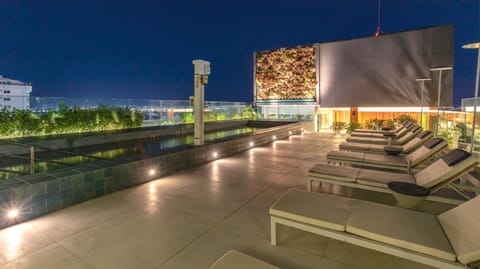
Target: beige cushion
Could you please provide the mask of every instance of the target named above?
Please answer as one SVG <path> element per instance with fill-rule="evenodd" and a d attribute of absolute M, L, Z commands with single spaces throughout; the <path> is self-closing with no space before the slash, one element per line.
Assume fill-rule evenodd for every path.
<path fill-rule="evenodd" d="M 446 184 L 451 181 L 466 173 L 472 169 L 478 164 L 478 160 L 474 157 L 470 157 L 452 166 L 448 166 L 441 158 L 416 174 L 415 175 L 416 184 L 420 185 L 427 188 L 431 188 L 435 186 L 440 185 Z"/>
<path fill-rule="evenodd" d="M 377 130 L 361 129 L 357 129 L 351 133 L 351 135 L 362 134 L 380 134 L 384 132 L 383 130 Z"/>
<path fill-rule="evenodd" d="M 336 166 L 325 164 L 317 164 L 308 171 L 308 176 L 323 178 L 335 180 L 349 182 L 355 182 L 358 174 L 360 170 L 359 168 L 347 167 Z"/>
<path fill-rule="evenodd" d="M 245 268 L 252 269 L 279 269 L 279 268 L 257 259 L 237 251 L 230 250 L 214 263 L 209 269 L 247 269 Z"/>
<path fill-rule="evenodd" d="M 379 145 L 388 145 L 388 139 L 386 138 L 371 138 L 369 142 L 369 143 Z M 391 140 L 394 141 L 394 139 Z"/>
<path fill-rule="evenodd" d="M 409 154 L 404 157 L 411 162 L 411 166 L 414 167 L 432 157 L 446 147 L 447 147 L 448 143 L 446 141 L 442 141 L 442 142 L 435 146 L 435 147 L 431 149 L 425 148 L 427 147 L 422 146 Z"/>
<path fill-rule="evenodd" d="M 385 138 L 373 138 L 355 137 L 347 137 L 346 140 L 347 142 L 352 143 L 360 143 L 369 144 L 374 143 L 371 141 L 375 141 L 378 143 L 383 143 L 387 144 L 388 142 L 389 141 Z"/>
<path fill-rule="evenodd" d="M 477 197 L 458 206 L 438 216 L 439 221 L 451 243 L 457 255 L 457 259 L 464 264 L 480 260 L 480 196 Z"/>
<path fill-rule="evenodd" d="M 365 154 L 365 153 L 352 152 L 336 151 L 331 151 L 327 153 L 327 160 L 336 161 L 355 161 L 359 162 L 363 161 Z"/>
<path fill-rule="evenodd" d="M 367 133 L 365 132 L 361 133 L 363 132 L 358 133 L 356 132 L 352 132 L 351 135 L 351 137 L 364 137 L 373 138 L 377 137 L 380 138 L 384 137 L 383 134 L 384 133 Z"/>
<path fill-rule="evenodd" d="M 408 132 L 407 134 L 400 138 L 396 140 L 394 140 L 395 142 L 391 144 L 405 145 L 403 144 L 405 144 L 414 138 L 418 132 Z"/>
<path fill-rule="evenodd" d="M 387 145 L 376 145 L 372 144 L 371 146 L 370 144 L 369 150 L 370 152 L 377 153 L 386 154 L 385 149 L 386 146 L 387 148 Z M 403 151 L 403 147 L 402 146 L 394 145 L 388 145 L 389 148 L 395 148 L 399 150 L 399 151 Z"/>
<path fill-rule="evenodd" d="M 355 200 L 351 206 L 350 214 L 347 225 L 347 232 L 377 241 L 444 259 L 451 261 L 455 261 L 455 255 L 446 236 L 443 231 L 441 226 L 434 215 L 416 211 L 380 204 L 358 200 Z"/>
<path fill-rule="evenodd" d="M 356 143 L 355 143 L 344 142 L 339 145 L 339 149 L 346 151 L 344 150 L 363 151 L 368 151 L 371 145 L 370 144 Z"/>
<path fill-rule="evenodd" d="M 367 169 L 361 169 L 357 178 L 357 183 L 365 185 L 380 187 L 384 188 L 388 188 L 387 184 L 392 181 L 396 181 L 410 183 L 415 183 L 415 179 L 413 175 L 398 173 L 380 171 Z"/>
<path fill-rule="evenodd" d="M 347 150 L 355 151 L 370 152 L 378 154 L 386 154 L 385 150 L 384 150 L 387 145 L 366 144 L 360 143 L 347 143 L 345 142 L 340 144 L 340 150 Z M 403 151 L 403 147 L 398 145 L 392 145 L 391 148 L 396 148 L 401 151 Z"/>
<path fill-rule="evenodd" d="M 406 168 L 408 165 L 406 160 L 404 157 L 400 156 L 382 155 L 370 153 L 366 153 L 363 161 L 364 163 L 379 164 L 387 166 L 404 167 Z"/>
<path fill-rule="evenodd" d="M 303 223 L 339 231 L 345 231 L 346 224 L 351 201 L 351 199 L 330 195 L 322 194 L 295 189 L 290 189 L 278 200 L 273 204 L 269 211 L 270 215 L 292 220 Z"/>
<path fill-rule="evenodd" d="M 424 140 L 421 139 L 417 137 L 414 138 L 402 146 L 404 152 L 408 153 L 412 151 L 420 146 L 424 143 Z"/>
<path fill-rule="evenodd" d="M 408 128 L 405 128 L 401 130 L 398 132 L 396 132 L 396 137 L 399 138 L 400 138 L 405 135 L 412 129 L 414 128 L 412 127 Z"/>

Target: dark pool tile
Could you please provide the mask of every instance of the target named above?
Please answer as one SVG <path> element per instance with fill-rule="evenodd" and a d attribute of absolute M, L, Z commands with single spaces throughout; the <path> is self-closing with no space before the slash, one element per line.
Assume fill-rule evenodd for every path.
<path fill-rule="evenodd" d="M 32 194 L 32 185 L 28 184 L 22 183 L 22 186 L 18 186 L 12 189 L 12 190 L 14 194 L 14 198 L 15 200 L 19 200 L 31 198 Z"/>
<path fill-rule="evenodd" d="M 92 182 L 87 182 L 83 185 L 83 189 L 84 193 L 93 192 L 94 192 L 95 188 L 95 184 L 94 181 L 90 181 Z"/>
<path fill-rule="evenodd" d="M 79 172 L 73 169 L 75 168 L 71 167 L 67 167 L 65 168 L 58 169 L 52 170 L 47 172 L 47 174 L 57 177 L 64 177 L 73 175 L 78 173 Z"/>
<path fill-rule="evenodd" d="M 72 187 L 81 186 L 84 184 L 84 174 L 76 174 L 71 177 L 72 181 Z"/>
<path fill-rule="evenodd" d="M 31 184 L 32 188 L 31 190 L 32 194 L 32 195 L 45 194 L 47 191 L 47 182 L 39 182 L 37 183 Z"/>
<path fill-rule="evenodd" d="M 32 215 L 37 216 L 45 214 L 47 212 L 46 208 L 47 200 L 47 196 L 46 194 L 42 194 L 40 195 L 32 196 L 31 209 L 31 214 L 34 214 Z"/>
<path fill-rule="evenodd" d="M 84 196 L 84 192 L 83 188 L 74 188 L 72 191 L 72 199 L 74 203 L 78 203 L 83 201 L 85 200 Z"/>
<path fill-rule="evenodd" d="M 73 189 L 65 189 L 67 190 L 62 190 L 60 193 L 60 203 L 62 207 L 66 207 L 71 205 L 74 203 L 73 196 Z"/>
<path fill-rule="evenodd" d="M 59 179 L 53 179 L 48 181 L 47 182 L 47 192 L 48 194 L 53 193 L 58 193 L 60 189 L 60 184 Z"/>
<path fill-rule="evenodd" d="M 7 189 L 5 190 L 1 190 L 0 193 L 0 203 L 2 204 L 11 202 L 13 200 L 14 194 L 12 190 L 11 189 Z"/>
<path fill-rule="evenodd" d="M 20 187 L 26 185 L 25 183 L 16 179 L 5 179 L 0 181 L 0 191 L 3 190 L 14 189 L 12 188 Z"/>

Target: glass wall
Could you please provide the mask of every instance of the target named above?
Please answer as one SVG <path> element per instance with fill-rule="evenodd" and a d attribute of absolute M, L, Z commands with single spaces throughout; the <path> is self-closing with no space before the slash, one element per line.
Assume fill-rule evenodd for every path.
<path fill-rule="evenodd" d="M 69 107 L 75 106 L 84 109 L 94 108 L 100 105 L 115 107 L 126 107 L 137 110 L 142 111 L 146 117 L 142 126 L 149 126 L 168 125 L 188 123 L 193 123 L 193 109 L 188 100 L 165 100 L 143 99 L 122 99 L 80 98 L 39 97 L 31 97 L 30 104 L 31 110 L 37 112 L 45 112 L 58 109 L 61 104 L 65 105 Z M 239 119 L 243 118 L 243 112 L 248 103 L 243 102 L 219 102 L 205 101 L 205 121 L 228 120 Z"/>
<path fill-rule="evenodd" d="M 315 105 L 257 105 L 256 110 L 257 118 L 262 119 L 288 120 L 313 120 L 315 113 Z"/>

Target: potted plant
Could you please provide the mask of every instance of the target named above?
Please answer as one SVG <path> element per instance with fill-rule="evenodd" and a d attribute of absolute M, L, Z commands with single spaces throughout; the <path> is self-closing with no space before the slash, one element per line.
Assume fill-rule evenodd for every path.
<path fill-rule="evenodd" d="M 333 122 L 332 127 L 333 131 L 337 134 L 341 133 L 339 132 L 341 131 L 346 127 L 346 123 L 344 122 Z"/>

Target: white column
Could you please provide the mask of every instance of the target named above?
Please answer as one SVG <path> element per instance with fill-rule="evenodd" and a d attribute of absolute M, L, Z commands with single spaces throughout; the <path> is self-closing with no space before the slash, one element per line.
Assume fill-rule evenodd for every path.
<path fill-rule="evenodd" d="M 423 127 L 422 125 L 423 119 L 423 115 L 424 97 L 424 92 L 425 86 L 424 88 L 425 81 L 429 81 L 432 79 L 428 78 L 419 78 L 415 80 L 421 82 L 421 104 L 420 102 L 421 111 L 420 126 Z"/>
<path fill-rule="evenodd" d="M 204 145 L 204 86 L 202 83 L 202 75 L 195 74 L 194 103 L 193 111 L 194 115 L 194 145 Z"/>
<path fill-rule="evenodd" d="M 435 136 L 438 136 L 439 122 L 440 115 L 439 114 L 440 105 L 441 95 L 442 77 L 442 73 L 443 71 L 452 70 L 452 67 L 438 67 L 434 68 L 431 68 L 430 71 L 439 71 L 439 79 L 437 104 L 437 118 L 436 127 Z"/>
<path fill-rule="evenodd" d="M 194 145 L 204 145 L 204 85 L 208 83 L 208 76 L 210 73 L 210 62 L 202 60 L 193 60 L 194 68 L 194 106 L 193 110 L 194 116 Z"/>

